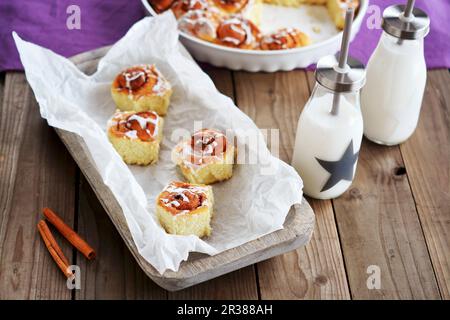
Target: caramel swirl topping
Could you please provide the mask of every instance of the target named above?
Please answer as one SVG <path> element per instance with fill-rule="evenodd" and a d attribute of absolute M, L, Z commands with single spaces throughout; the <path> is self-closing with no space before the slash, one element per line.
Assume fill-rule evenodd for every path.
<path fill-rule="evenodd" d="M 188 139 L 184 140 L 177 144 L 172 153 L 172 160 L 176 163 L 183 163 L 187 166 L 192 167 L 205 165 L 223 160 L 227 151 L 227 146 L 228 142 L 226 136 L 220 132 L 212 129 L 203 129 L 196 132 Z"/>
<path fill-rule="evenodd" d="M 140 96 L 151 94 L 161 95 L 165 90 L 170 88 L 170 85 L 156 67 L 155 65 L 141 65 L 137 66 L 134 66 L 125 70 L 118 75 L 114 81 L 113 86 L 117 91 L 127 91 L 130 98 L 139 99 Z"/>
<path fill-rule="evenodd" d="M 136 90 L 140 88 L 147 82 L 148 78 L 147 73 L 149 72 L 144 67 L 138 66 L 140 67 L 133 67 L 126 70 L 121 73 L 118 77 L 118 83 L 121 88 L 125 88 L 131 90 Z"/>
<path fill-rule="evenodd" d="M 191 140 L 191 148 L 196 152 L 200 153 L 204 156 L 214 156 L 222 154 L 226 151 L 226 137 L 221 133 L 213 130 L 207 129 L 202 129 L 192 135 Z"/>
<path fill-rule="evenodd" d="M 218 16 L 214 13 L 210 11 L 200 10 L 193 10 L 189 11 L 181 17 L 178 23 L 179 29 L 182 31 L 195 36 L 206 41 L 214 41 L 216 38 L 216 31 L 218 24 Z"/>
<path fill-rule="evenodd" d="M 261 50 L 277 50 L 288 49 L 305 46 L 309 44 L 310 40 L 308 36 L 297 29 L 291 28 L 283 28 L 271 34 L 264 36 L 261 40 Z"/>
<path fill-rule="evenodd" d="M 251 45 L 253 42 L 259 38 L 259 31 L 257 27 L 250 21 L 240 16 L 234 16 L 224 21 L 218 26 L 217 31 L 217 37 L 223 44 L 234 47 L 239 47 L 247 45 Z"/>
<path fill-rule="evenodd" d="M 208 2 L 205 0 L 175 0 L 171 7 L 171 9 L 175 15 L 177 19 L 181 17 L 184 14 L 190 11 L 195 10 L 206 10 L 208 7 Z"/>
<path fill-rule="evenodd" d="M 138 138 L 142 141 L 154 141 L 158 133 L 157 127 L 159 116 L 155 112 L 151 111 L 143 111 L 145 112 L 131 113 L 117 113 L 115 117 L 112 120 L 112 125 L 109 129 L 118 136 L 126 136 L 132 139 Z"/>
<path fill-rule="evenodd" d="M 159 198 L 159 204 L 164 207 L 168 210 L 174 215 L 184 212 L 192 211 L 206 204 L 206 188 L 204 187 L 192 185 L 187 183 L 179 182 L 172 182 L 161 194 Z"/>
<path fill-rule="evenodd" d="M 199 166 L 211 163 L 218 159 L 222 158 L 227 149 L 227 140 L 225 135 L 217 131 L 210 129 L 202 129 L 193 134 L 189 140 L 183 142 L 177 146 L 176 157 L 175 159 L 180 159 L 186 164 L 191 164 Z"/>

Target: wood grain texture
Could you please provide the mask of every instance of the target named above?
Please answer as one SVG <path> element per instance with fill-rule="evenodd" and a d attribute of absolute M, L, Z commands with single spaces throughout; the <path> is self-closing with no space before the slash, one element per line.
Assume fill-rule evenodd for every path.
<path fill-rule="evenodd" d="M 409 180 L 429 251 L 436 275 L 441 294 L 444 299 L 450 299 L 450 75 L 448 70 L 428 71 L 428 81 L 423 102 L 419 124 L 414 135 L 406 142 L 400 146 Z"/>
<path fill-rule="evenodd" d="M 305 247 L 258 264 L 258 274 L 261 299 L 349 299 L 349 294 L 345 271 L 332 209 L 330 201 L 317 201 L 308 199 L 314 210 L 316 217 L 316 224 L 313 236 L 309 244 Z M 280 130 L 280 142 L 279 154 L 281 159 L 289 163 L 292 155 L 298 118 L 301 111 L 309 96 L 309 88 L 304 70 L 271 74 L 254 74 L 242 72 L 235 72 L 235 78 L 236 100 L 239 107 L 253 119 L 259 128 L 271 128 Z"/>
<path fill-rule="evenodd" d="M 77 252 L 76 262 L 80 267 L 82 279 L 81 290 L 76 291 L 75 299 L 167 299 L 167 292 L 159 287 L 145 275 L 134 259 L 90 186 L 83 176 L 81 176 L 79 189 L 78 226 L 78 232 L 96 250 L 97 256 L 95 260 L 89 261 L 81 254 Z"/>
<path fill-rule="evenodd" d="M 53 208 L 69 225 L 73 224 L 75 197 L 75 164 L 54 132 L 40 116 L 38 108 L 23 73 L 6 73 L 4 95 L 0 119 L 0 273 L 0 299 L 70 299 L 72 293 L 66 287 L 66 280 L 55 264 L 38 234 L 36 225 L 41 216 L 41 208 L 45 206 Z M 68 258 L 72 252 L 70 245 L 61 238 L 58 233 L 54 232 L 56 239 Z"/>
<path fill-rule="evenodd" d="M 349 190 L 333 201 L 351 291 L 353 299 L 439 299 L 439 292 L 415 206 L 406 174 L 403 169 L 403 164 L 399 148 L 380 146 L 364 140 L 361 148 L 355 180 Z M 368 278 L 367 269 L 370 265 L 379 266 L 381 273 L 381 289 L 368 290 L 366 283 Z"/>

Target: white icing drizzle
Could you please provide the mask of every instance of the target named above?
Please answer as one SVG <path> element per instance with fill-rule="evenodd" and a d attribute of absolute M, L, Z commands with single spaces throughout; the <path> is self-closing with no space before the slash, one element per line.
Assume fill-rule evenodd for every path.
<path fill-rule="evenodd" d="M 178 187 L 173 184 L 169 184 L 162 192 L 166 191 L 176 196 L 180 196 L 182 202 L 189 202 L 189 198 L 183 193 L 187 192 L 193 194 L 203 194 L 204 196 L 201 203 L 199 207 L 196 208 L 207 206 L 209 203 L 206 197 L 207 187 L 190 185 L 186 187 Z M 181 204 L 179 201 L 175 200 L 169 202 L 169 200 L 165 198 L 160 198 L 164 206 L 178 208 Z M 183 210 L 177 214 L 187 213 L 190 211 L 188 210 Z"/>
<path fill-rule="evenodd" d="M 207 191 L 207 187 L 192 185 L 187 186 L 189 187 L 179 187 L 172 184 L 170 184 L 170 185 L 166 187 L 164 191 L 166 191 L 172 193 L 180 194 L 186 191 L 193 194 L 198 193 L 204 193 Z M 184 197 L 183 200 L 185 199 Z"/>
<path fill-rule="evenodd" d="M 235 45 L 239 45 L 240 44 L 240 40 L 237 39 L 232 37 L 226 37 L 222 39 L 222 41 L 227 42 L 229 42 Z"/>
<path fill-rule="evenodd" d="M 262 43 L 270 44 L 273 43 L 280 45 L 282 49 L 287 49 L 287 43 L 283 43 L 283 42 L 280 37 L 295 37 L 297 30 L 293 28 L 286 28 L 277 31 L 274 33 L 264 36 L 262 40 Z"/>
<path fill-rule="evenodd" d="M 245 36 L 245 31 L 241 29 L 237 28 L 236 24 L 231 24 L 230 28 L 234 31 L 244 36 Z"/>
<path fill-rule="evenodd" d="M 178 207 L 181 205 L 178 201 L 174 200 L 175 201 L 171 201 L 170 204 L 169 202 L 167 206 L 172 206 L 177 208 Z"/>
<path fill-rule="evenodd" d="M 136 130 L 130 130 L 132 131 L 128 131 L 125 133 L 125 137 L 126 136 L 131 139 L 138 139 L 137 132 Z"/>
<path fill-rule="evenodd" d="M 152 64 L 153 74 L 152 72 L 149 76 L 157 79 L 157 81 L 153 87 L 152 90 L 155 94 L 161 95 L 167 90 L 171 88 L 171 87 L 170 83 L 166 80 L 159 70 L 153 65 Z"/>
<path fill-rule="evenodd" d="M 235 32 L 240 34 L 241 35 L 245 36 L 245 39 L 244 44 L 251 44 L 255 39 L 250 26 L 248 22 L 240 16 L 236 15 L 222 22 L 222 25 L 230 25 L 230 28 Z M 229 42 L 235 45 L 239 45 L 241 42 L 240 40 L 235 38 L 231 36 L 228 36 L 224 38 L 223 37 L 222 41 L 227 42 Z"/>
<path fill-rule="evenodd" d="M 152 92 L 158 95 L 163 95 L 165 91 L 171 88 L 170 84 L 159 71 L 154 64 L 150 65 L 142 64 L 141 65 L 135 66 L 144 70 L 140 71 L 131 73 L 127 70 L 123 71 L 122 74 L 125 79 L 126 83 L 125 89 L 129 90 L 128 91 L 128 95 L 129 99 L 133 99 L 133 91 L 131 88 L 131 82 L 137 79 L 142 76 L 146 77 L 146 79 L 151 78 L 157 79 L 152 89 Z M 142 98 L 143 96 L 138 97 Z"/>
<path fill-rule="evenodd" d="M 215 38 L 217 24 L 213 21 L 212 16 L 205 11 L 201 10 L 193 10 L 188 12 L 180 18 L 179 23 L 179 29 L 183 31 L 193 35 L 198 36 L 204 35 L 208 37 Z M 194 30 L 198 32 L 200 34 L 195 34 Z"/>
<path fill-rule="evenodd" d="M 213 154 L 214 149 L 218 146 L 218 141 L 213 141 L 210 145 L 209 143 L 203 151 L 201 147 L 199 148 L 192 148 L 191 141 L 192 138 L 189 138 L 180 142 L 175 148 L 174 156 L 177 163 L 183 163 L 187 167 L 194 171 L 211 163 L 212 162 L 219 162 L 224 159 L 225 153 L 223 150 L 219 153 Z M 207 144 L 209 137 L 205 136 L 195 141 L 195 145 L 201 143 Z M 220 139 L 226 137 L 221 132 L 215 132 L 215 139 Z M 193 157 L 197 159 L 199 163 L 194 163 L 189 160 Z M 205 156 L 213 160 L 209 162 L 203 162 Z"/>
<path fill-rule="evenodd" d="M 156 126 L 158 122 L 158 117 L 157 117 L 154 119 L 151 117 L 144 118 L 136 114 L 132 114 L 128 119 L 128 121 L 136 120 L 138 122 L 142 129 L 146 129 L 148 123 L 154 124 Z M 127 127 L 129 127 L 128 125 Z"/>
<path fill-rule="evenodd" d="M 151 117 L 142 117 L 136 114 L 129 116 L 131 112 L 116 112 L 113 116 L 107 123 L 107 128 L 109 128 L 124 124 L 126 128 L 130 130 L 124 133 L 125 136 L 130 139 L 140 139 L 137 135 L 137 130 L 131 130 L 129 121 L 135 120 L 139 123 L 140 127 L 148 133 L 152 137 L 157 136 L 159 131 L 159 117 L 156 113 L 152 112 L 155 118 Z M 148 122 L 154 124 L 155 129 L 152 135 L 151 131 L 147 127 Z M 127 121 L 128 115 L 129 117 Z"/>

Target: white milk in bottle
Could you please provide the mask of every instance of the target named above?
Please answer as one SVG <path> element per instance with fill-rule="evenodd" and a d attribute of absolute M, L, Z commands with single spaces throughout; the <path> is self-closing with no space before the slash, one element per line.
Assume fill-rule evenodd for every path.
<path fill-rule="evenodd" d="M 347 190 L 352 182 L 356 168 L 357 160 L 363 133 L 363 123 L 359 105 L 359 92 L 341 93 L 340 100 L 339 112 L 335 115 L 330 112 L 333 104 L 333 93 L 319 84 L 316 84 L 313 94 L 305 106 L 300 116 L 297 129 L 292 165 L 299 173 L 304 183 L 304 192 L 309 196 L 320 199 L 328 199 L 337 197 Z"/>
<path fill-rule="evenodd" d="M 354 177 L 363 131 L 363 123 L 359 103 L 360 99 L 359 92 L 365 81 L 365 73 L 364 66 L 358 61 L 348 57 L 349 41 L 354 12 L 351 8 L 346 11 L 345 24 L 341 47 L 341 51 L 338 56 L 328 56 L 321 58 L 317 64 L 315 75 L 316 79 L 316 84 L 312 94 L 299 117 L 292 163 L 293 167 L 297 170 L 304 183 L 304 193 L 312 197 L 320 199 L 328 199 L 337 197 L 347 190 L 351 184 Z"/>
<path fill-rule="evenodd" d="M 404 142 L 413 134 L 418 122 L 426 80 L 426 66 L 424 56 L 423 39 L 429 29 L 429 18 L 423 11 L 413 7 L 414 1 L 409 1 L 407 6 L 398 5 L 389 7 L 383 12 L 383 33 L 367 67 L 366 84 L 361 93 L 361 106 L 364 122 L 364 135 L 369 139 L 379 144 L 394 145 Z"/>

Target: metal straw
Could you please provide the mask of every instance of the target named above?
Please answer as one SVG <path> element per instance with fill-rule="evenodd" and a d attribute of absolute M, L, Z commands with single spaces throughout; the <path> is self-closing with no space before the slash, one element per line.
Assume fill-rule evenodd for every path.
<path fill-rule="evenodd" d="M 342 81 L 342 79 L 345 75 L 344 71 L 347 65 L 347 61 L 350 41 L 351 30 L 354 14 L 354 8 L 349 7 L 346 12 L 344 29 L 342 38 L 341 47 L 338 66 L 341 72 L 338 77 L 338 81 Z M 339 111 L 340 97 L 340 93 L 334 93 L 333 99 L 333 103 L 331 111 L 331 115 L 337 115 Z"/>
<path fill-rule="evenodd" d="M 411 15 L 414 8 L 415 0 L 408 0 L 408 1 L 404 10 L 403 14 L 404 18 L 409 18 Z M 397 44 L 400 45 L 403 43 L 403 39 L 399 38 L 397 41 Z M 401 23 L 403 24 L 402 25 L 410 23 L 406 21 L 405 21 Z"/>
<path fill-rule="evenodd" d="M 409 18 L 413 10 L 415 2 L 415 0 L 408 0 L 408 1 L 403 14 L 405 18 Z"/>

